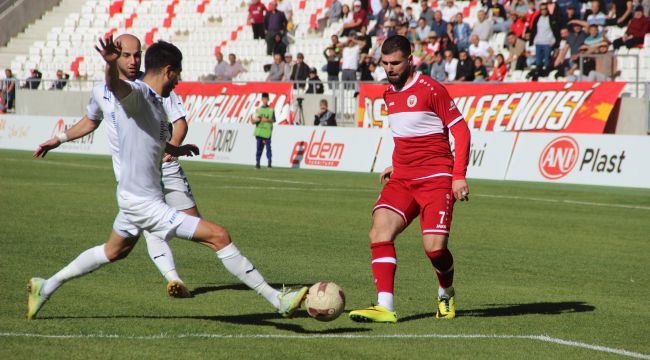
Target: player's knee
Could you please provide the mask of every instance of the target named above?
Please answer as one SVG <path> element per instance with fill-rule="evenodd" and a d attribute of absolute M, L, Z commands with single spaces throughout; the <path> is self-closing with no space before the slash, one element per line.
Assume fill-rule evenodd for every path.
<path fill-rule="evenodd" d="M 210 244 L 212 244 L 214 248 L 219 249 L 223 248 L 231 243 L 230 235 L 226 229 L 220 226 L 215 224 L 210 224 L 210 233 L 209 240 Z"/>
<path fill-rule="evenodd" d="M 373 226 L 369 232 L 368 236 L 370 240 L 371 243 L 375 243 L 389 241 L 393 241 L 395 237 L 395 235 L 388 229 L 383 228 L 378 226 Z"/>
<path fill-rule="evenodd" d="M 123 259 L 127 257 L 133 248 L 133 245 L 124 245 L 126 246 L 114 247 L 107 247 L 105 248 L 106 256 L 110 262 L 114 262 Z"/>

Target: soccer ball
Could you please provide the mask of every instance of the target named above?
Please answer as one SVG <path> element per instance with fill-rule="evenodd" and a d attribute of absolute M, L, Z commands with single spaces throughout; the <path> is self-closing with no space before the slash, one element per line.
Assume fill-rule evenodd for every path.
<path fill-rule="evenodd" d="M 332 282 L 319 282 L 311 286 L 305 299 L 305 306 L 310 316 L 320 321 L 331 321 L 335 319 L 344 311 L 345 305 L 345 296 L 342 289 L 336 284 Z"/>

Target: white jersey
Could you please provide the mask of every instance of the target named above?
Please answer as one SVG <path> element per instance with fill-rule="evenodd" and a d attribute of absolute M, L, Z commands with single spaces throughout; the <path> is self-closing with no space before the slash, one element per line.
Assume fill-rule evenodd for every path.
<path fill-rule="evenodd" d="M 170 134 L 167 116 L 163 103 L 163 98 L 145 83 L 137 81 L 135 82 L 126 82 L 131 86 L 132 90 L 128 96 L 114 103 L 114 109 L 119 151 L 119 159 L 118 202 L 121 208 L 130 208 L 136 203 L 148 200 L 164 200 L 161 182 L 161 160 Z"/>
<path fill-rule="evenodd" d="M 92 120 L 100 122 L 105 119 L 108 119 L 106 132 L 108 137 L 115 177 L 119 182 L 120 172 L 120 168 L 118 138 L 117 136 L 118 126 L 115 116 L 115 99 L 112 93 L 108 88 L 105 83 L 99 83 L 93 87 L 87 108 L 87 117 Z M 172 91 L 168 98 L 163 98 L 163 103 L 167 116 L 168 122 L 174 122 L 187 116 L 187 114 L 182 105 L 181 99 Z M 163 176 L 180 172 L 180 164 L 175 160 L 163 164 Z M 140 83 L 140 80 L 135 81 Z"/>

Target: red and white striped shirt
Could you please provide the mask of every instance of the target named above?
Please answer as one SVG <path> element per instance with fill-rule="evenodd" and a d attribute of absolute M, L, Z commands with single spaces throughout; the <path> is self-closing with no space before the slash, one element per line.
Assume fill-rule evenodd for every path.
<path fill-rule="evenodd" d="M 444 87 L 439 83 L 431 78 L 416 71 L 411 81 L 398 91 L 391 85 L 384 93 L 384 98 L 388 111 L 388 119 L 393 136 L 395 145 L 393 156 L 393 177 L 398 178 L 416 180 L 440 176 L 450 176 L 454 179 L 464 179 L 466 174 L 470 141 L 469 131 L 462 115 Z M 449 143 L 449 132 L 450 128 L 455 139 L 455 159 L 452 154 Z"/>

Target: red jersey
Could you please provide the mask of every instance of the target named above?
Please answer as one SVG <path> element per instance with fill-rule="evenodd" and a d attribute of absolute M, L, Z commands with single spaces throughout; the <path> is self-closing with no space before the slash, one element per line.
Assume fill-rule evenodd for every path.
<path fill-rule="evenodd" d="M 260 2 L 256 4 L 250 4 L 249 7 L 249 16 L 254 24 L 264 23 L 264 16 L 266 11 L 266 7 Z"/>
<path fill-rule="evenodd" d="M 406 179 L 417 180 L 431 177 L 444 176 L 450 176 L 454 179 L 464 179 L 466 174 L 469 148 L 469 131 L 462 115 L 444 87 L 439 83 L 431 78 L 416 71 L 411 81 L 398 91 L 391 85 L 384 93 L 384 98 L 388 111 L 388 119 L 393 136 L 395 145 L 392 159 L 394 170 L 392 176 L 399 179 Z M 452 131 L 456 141 L 456 158 L 452 155 L 449 142 L 449 129 L 456 125 Z M 457 133 L 456 128 L 461 129 Z"/>

